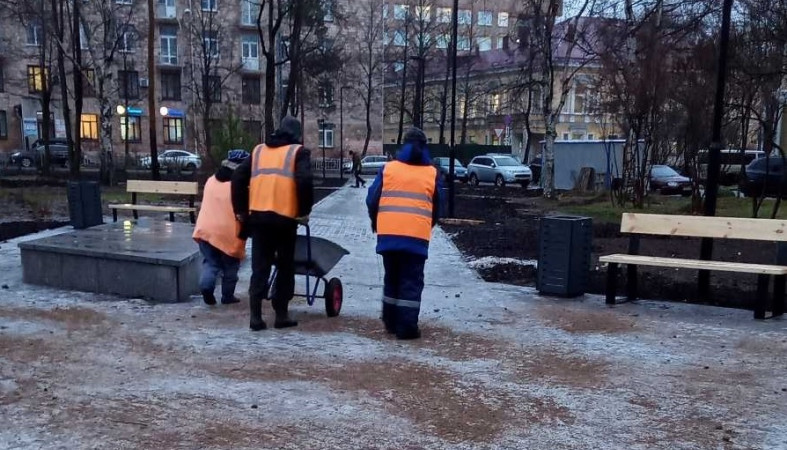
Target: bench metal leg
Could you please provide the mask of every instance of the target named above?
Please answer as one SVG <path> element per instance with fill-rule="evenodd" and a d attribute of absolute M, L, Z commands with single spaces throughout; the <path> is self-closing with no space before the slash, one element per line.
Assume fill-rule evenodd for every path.
<path fill-rule="evenodd" d="M 618 273 L 618 263 L 608 263 L 607 279 L 606 294 L 606 304 L 611 305 L 617 304 L 616 303 L 617 277 Z"/>
<path fill-rule="evenodd" d="M 758 277 L 757 297 L 755 302 L 754 319 L 765 319 L 768 297 L 768 291 L 770 278 L 769 275 L 760 274 Z"/>
<path fill-rule="evenodd" d="M 196 221 L 196 217 L 194 212 L 190 212 L 190 220 L 193 225 Z"/>
<path fill-rule="evenodd" d="M 773 312 L 773 317 L 775 317 L 783 315 L 785 307 L 785 285 L 787 280 L 787 276 L 781 275 L 774 277 L 774 285 L 773 304 L 772 308 Z"/>
<path fill-rule="evenodd" d="M 170 222 L 174 222 L 175 218 L 174 220 L 174 212 L 170 212 L 169 215 Z"/>
<path fill-rule="evenodd" d="M 627 300 L 630 301 L 636 300 L 637 296 L 637 266 L 633 264 L 629 264 L 627 267 L 627 287 L 626 291 L 627 295 Z"/>
<path fill-rule="evenodd" d="M 133 210 L 132 213 L 133 213 L 133 217 L 136 221 L 138 218 L 138 214 L 137 210 Z"/>
<path fill-rule="evenodd" d="M 117 209 L 114 209 L 112 210 L 113 214 L 113 221 L 116 222 L 118 221 L 118 218 Z"/>

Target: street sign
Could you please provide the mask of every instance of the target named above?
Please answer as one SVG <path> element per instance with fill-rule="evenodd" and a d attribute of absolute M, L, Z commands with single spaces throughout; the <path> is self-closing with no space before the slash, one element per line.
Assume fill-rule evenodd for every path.
<path fill-rule="evenodd" d="M 503 133 L 504 129 L 502 128 L 495 128 L 495 132 L 498 139 L 500 139 Z"/>

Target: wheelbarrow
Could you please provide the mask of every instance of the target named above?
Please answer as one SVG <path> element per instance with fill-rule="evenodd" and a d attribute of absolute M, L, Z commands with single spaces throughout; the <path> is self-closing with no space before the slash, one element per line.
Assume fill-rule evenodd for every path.
<path fill-rule="evenodd" d="M 309 225 L 303 225 L 307 235 L 297 235 L 296 240 L 294 258 L 296 275 L 305 276 L 305 292 L 301 294 L 296 291 L 294 296 L 305 298 L 309 306 L 312 306 L 317 298 L 324 298 L 326 313 L 328 317 L 337 317 L 341 311 L 343 299 L 343 287 L 340 279 L 334 277 L 329 280 L 325 277 L 345 255 L 350 254 L 346 249 L 326 239 L 311 236 Z M 269 281 L 270 290 L 267 298 L 271 298 L 275 289 L 274 281 L 279 268 L 274 268 Z M 323 294 L 319 297 L 318 292 L 321 285 L 323 286 Z M 312 287 L 312 278 L 316 279 Z"/>

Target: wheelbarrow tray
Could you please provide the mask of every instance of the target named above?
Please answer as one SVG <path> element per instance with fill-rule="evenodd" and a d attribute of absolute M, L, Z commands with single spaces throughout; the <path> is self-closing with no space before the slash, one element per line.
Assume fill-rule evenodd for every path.
<path fill-rule="evenodd" d="M 296 241 L 294 257 L 295 265 L 295 273 L 299 275 L 309 275 L 319 277 L 323 277 L 332 270 L 339 261 L 349 252 L 341 246 L 323 238 L 298 235 Z M 308 248 L 310 242 L 311 244 L 311 260 L 308 256 Z"/>

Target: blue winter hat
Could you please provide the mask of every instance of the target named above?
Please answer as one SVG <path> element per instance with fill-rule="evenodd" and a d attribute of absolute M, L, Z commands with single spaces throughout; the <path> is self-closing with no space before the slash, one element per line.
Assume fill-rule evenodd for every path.
<path fill-rule="evenodd" d="M 250 155 L 246 150 L 239 149 L 229 151 L 227 156 L 227 160 L 234 163 L 240 163 L 250 156 Z"/>

